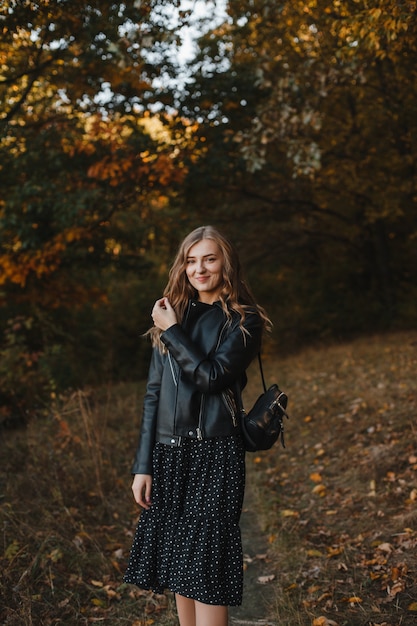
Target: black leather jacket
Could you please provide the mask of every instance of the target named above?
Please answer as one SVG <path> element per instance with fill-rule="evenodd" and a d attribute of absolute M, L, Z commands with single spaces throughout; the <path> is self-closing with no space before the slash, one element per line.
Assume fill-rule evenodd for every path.
<path fill-rule="evenodd" d="M 248 332 L 244 334 L 239 326 L 240 317 L 232 311 L 232 322 L 229 322 L 219 302 L 212 305 L 190 300 L 182 325 L 176 323 L 160 335 L 167 350 L 162 354 L 157 348 L 153 349 L 144 403 L 140 438 L 133 466 L 132 473 L 152 474 L 152 451 L 156 441 L 175 446 L 181 444 L 181 438 L 186 437 L 197 439 L 230 435 L 238 432 L 239 426 L 233 390 L 237 383 L 242 390 L 246 383 L 245 371 L 260 349 L 262 330 L 262 320 L 257 312 L 247 312 L 243 325 Z"/>

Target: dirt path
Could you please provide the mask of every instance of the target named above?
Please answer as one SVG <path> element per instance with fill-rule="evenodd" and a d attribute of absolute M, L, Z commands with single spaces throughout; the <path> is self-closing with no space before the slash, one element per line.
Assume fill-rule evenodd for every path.
<path fill-rule="evenodd" d="M 267 577 L 273 574 L 272 565 L 266 557 L 268 549 L 267 537 L 260 527 L 258 520 L 256 508 L 256 500 L 251 483 L 251 478 L 248 474 L 244 505 L 241 520 L 241 526 L 245 566 L 243 604 L 239 607 L 230 608 L 230 626 L 277 626 L 277 623 L 269 618 L 274 598 L 274 583 L 262 583 L 258 580 L 262 577 Z"/>

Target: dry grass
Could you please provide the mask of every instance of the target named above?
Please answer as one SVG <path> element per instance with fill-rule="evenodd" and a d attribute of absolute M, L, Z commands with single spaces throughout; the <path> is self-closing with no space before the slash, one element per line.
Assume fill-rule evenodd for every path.
<path fill-rule="evenodd" d="M 287 426 L 287 449 L 277 448 L 250 459 L 257 486 L 259 508 L 265 531 L 271 543 L 270 558 L 276 563 L 276 600 L 273 610 L 276 623 L 282 625 L 410 626 L 417 624 L 417 382 L 417 333 L 402 333 L 356 340 L 348 344 L 304 351 L 298 355 L 267 366 L 268 379 L 280 378 L 281 385 L 289 393 L 291 420 Z"/>
<path fill-rule="evenodd" d="M 326 625 L 351 626 L 411 626 L 417 622 L 417 509 L 416 362 L 417 332 L 358 340 L 345 345 L 306 350 L 285 360 L 269 358 L 265 364 L 267 378 L 279 381 L 290 397 L 291 420 L 287 427 L 287 448 L 248 457 L 249 481 L 256 486 L 258 510 L 270 546 L 269 557 L 277 573 L 272 622 L 281 626 Z M 64 401 L 47 421 L 33 421 L 25 431 L 1 433 L 0 512 L 3 550 L 0 560 L 0 623 L 5 626 L 99 624 L 136 626 L 177 624 L 170 596 L 156 596 L 122 584 L 122 577 L 138 513 L 130 494 L 130 465 L 137 436 L 142 387 L 121 386 L 92 393 L 76 393 Z M 253 399 L 260 387 L 255 368 L 247 395 Z"/>
<path fill-rule="evenodd" d="M 163 624 L 166 618 L 175 623 L 168 597 L 140 591 L 121 582 L 138 514 L 130 493 L 130 464 L 138 430 L 138 407 L 141 403 L 140 393 L 132 386 L 91 393 L 75 393 L 60 406 L 49 420 L 32 422 L 26 431 L 2 433 L 1 504 L 0 512 L 3 540 L 0 581 L 0 624 L 10 626 L 66 624 L 73 626 L 93 623 L 144 626 L 154 623 Z"/>

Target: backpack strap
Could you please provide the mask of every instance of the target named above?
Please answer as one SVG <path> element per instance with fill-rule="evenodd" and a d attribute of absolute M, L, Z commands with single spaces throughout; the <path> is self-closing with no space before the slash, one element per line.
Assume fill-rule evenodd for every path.
<path fill-rule="evenodd" d="M 264 374 L 261 356 L 261 352 L 259 352 L 258 355 L 258 360 L 259 366 L 264 392 L 268 391 L 267 390 Z"/>

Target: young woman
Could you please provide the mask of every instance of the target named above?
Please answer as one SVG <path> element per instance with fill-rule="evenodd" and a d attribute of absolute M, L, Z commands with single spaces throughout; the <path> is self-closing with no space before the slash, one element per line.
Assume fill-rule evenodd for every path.
<path fill-rule="evenodd" d="M 262 330 L 270 324 L 263 309 L 256 304 L 248 288 L 242 280 L 239 259 L 230 242 L 210 225 L 193 230 L 183 241 L 172 266 L 164 296 L 155 303 L 152 312 L 153 326 L 150 332 L 153 349 L 144 404 L 140 437 L 132 472 L 134 476 L 132 488 L 136 502 L 143 507 L 124 580 L 161 594 L 165 588 L 175 593 L 180 626 L 228 626 L 228 606 L 241 605 L 243 580 L 242 551 L 239 524 L 244 492 L 245 462 L 235 398 L 246 384 L 245 370 L 260 350 Z"/>

